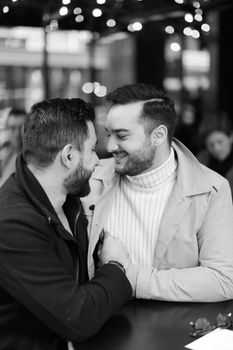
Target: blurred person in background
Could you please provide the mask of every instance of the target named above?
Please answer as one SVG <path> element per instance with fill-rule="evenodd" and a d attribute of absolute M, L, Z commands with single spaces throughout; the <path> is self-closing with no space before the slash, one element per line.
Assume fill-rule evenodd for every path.
<path fill-rule="evenodd" d="M 0 131 L 0 187 L 4 183 L 11 173 L 15 172 L 15 164 L 16 158 L 22 147 L 22 138 L 23 126 L 26 115 L 26 111 L 21 109 L 15 108 L 11 108 L 8 112 L 2 129 Z"/>
<path fill-rule="evenodd" d="M 209 116 L 207 121 L 204 122 L 200 130 L 201 135 L 205 146 L 205 149 L 199 153 L 198 157 L 199 161 L 223 176 L 229 181 L 231 188 L 233 194 L 233 146 L 232 148 L 233 140 L 233 134 L 232 123 L 228 115 L 224 112 L 217 113 L 219 114 L 214 113 Z"/>
<path fill-rule="evenodd" d="M 174 136 L 175 137 L 180 141 L 195 155 L 200 151 L 200 147 L 201 145 L 199 136 L 198 132 L 199 124 L 199 118 L 197 118 L 197 114 L 194 105 L 190 103 L 185 103 L 187 104 L 183 104 L 180 115 L 179 119 L 178 119 L 175 131 Z"/>

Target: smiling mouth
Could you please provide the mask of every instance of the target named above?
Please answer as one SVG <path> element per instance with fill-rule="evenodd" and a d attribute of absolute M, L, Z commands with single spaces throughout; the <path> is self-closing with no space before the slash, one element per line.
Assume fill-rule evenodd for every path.
<path fill-rule="evenodd" d="M 113 156 L 116 161 L 120 161 L 122 159 L 127 156 L 127 153 L 123 153 L 115 154 L 114 152 Z"/>

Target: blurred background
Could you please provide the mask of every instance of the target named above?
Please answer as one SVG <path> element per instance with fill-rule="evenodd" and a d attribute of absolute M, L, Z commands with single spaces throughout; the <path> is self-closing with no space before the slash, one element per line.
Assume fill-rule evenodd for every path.
<path fill-rule="evenodd" d="M 105 148 L 105 140 L 103 128 L 106 116 L 106 107 L 104 101 L 105 94 L 120 85 L 138 82 L 149 83 L 165 90 L 174 100 L 178 117 L 176 136 L 190 148 L 196 155 L 206 146 L 202 136 L 203 125 L 210 123 L 224 113 L 231 121 L 233 117 L 232 90 L 233 74 L 233 55 L 231 47 L 232 43 L 233 0 L 0 0 L 0 179 L 3 171 L 3 160 L 12 141 L 6 139 L 7 132 L 18 129 L 12 136 L 19 140 L 22 117 L 30 108 L 32 104 L 44 99 L 58 97 L 80 97 L 94 104 L 97 116 L 97 130 L 99 137 L 98 152 L 100 157 L 107 156 Z M 17 126 L 8 124 L 13 110 L 19 117 L 15 118 Z M 15 145 L 17 152 L 20 147 Z"/>

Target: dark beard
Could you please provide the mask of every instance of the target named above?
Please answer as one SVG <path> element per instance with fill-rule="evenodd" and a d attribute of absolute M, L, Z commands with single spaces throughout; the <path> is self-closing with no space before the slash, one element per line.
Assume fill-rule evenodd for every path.
<path fill-rule="evenodd" d="M 148 138 L 143 145 L 142 149 L 139 150 L 133 154 L 130 155 L 123 169 L 115 169 L 117 173 L 121 174 L 122 175 L 135 176 L 140 174 L 146 171 L 151 167 L 152 167 L 155 155 L 155 150 L 152 146 L 150 141 Z"/>
<path fill-rule="evenodd" d="M 145 160 L 137 158 L 135 159 L 136 158 L 132 159 L 132 158 L 128 160 L 123 169 L 117 170 L 115 171 L 121 175 L 136 176 L 148 170 L 153 164 L 153 160 L 151 159 L 145 159 Z"/>
<path fill-rule="evenodd" d="M 78 196 L 79 197 L 83 197 L 87 196 L 90 192 L 90 189 L 89 180 L 91 176 L 92 172 L 88 170 L 83 167 L 82 162 L 77 169 L 65 179 L 64 184 L 65 188 L 67 189 L 67 193 L 70 195 Z"/>

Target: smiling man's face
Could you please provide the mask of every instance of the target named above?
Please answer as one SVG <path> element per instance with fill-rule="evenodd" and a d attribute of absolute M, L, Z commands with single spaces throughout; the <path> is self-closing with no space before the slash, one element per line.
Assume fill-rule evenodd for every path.
<path fill-rule="evenodd" d="M 150 135 L 146 134 L 144 126 L 140 116 L 142 111 L 143 103 L 141 102 L 137 102 L 135 103 L 131 103 L 124 105 L 116 105 L 111 108 L 108 115 L 106 125 L 106 130 L 108 138 L 107 147 L 108 151 L 112 154 L 115 160 L 115 171 L 120 174 L 133 176 L 150 170 L 153 166 L 155 155 L 155 149 L 152 145 Z"/>

